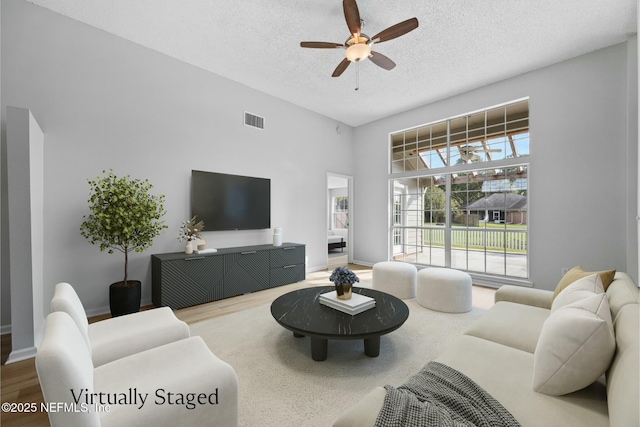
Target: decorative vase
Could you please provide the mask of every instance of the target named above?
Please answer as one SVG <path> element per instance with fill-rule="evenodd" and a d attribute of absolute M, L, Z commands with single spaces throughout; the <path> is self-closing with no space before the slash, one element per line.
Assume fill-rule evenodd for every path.
<path fill-rule="evenodd" d="M 273 246 L 281 246 L 282 244 L 282 232 L 281 228 L 276 228 L 274 229 L 273 238 Z"/>
<path fill-rule="evenodd" d="M 347 300 L 351 299 L 352 295 L 352 285 L 350 284 L 336 284 L 335 287 L 337 295 L 337 298 L 341 300 Z"/>
<path fill-rule="evenodd" d="M 192 243 L 191 241 L 187 241 L 185 247 L 185 254 L 192 254 L 193 252 L 193 248 Z"/>
<path fill-rule="evenodd" d="M 207 246 L 208 242 L 206 238 L 202 237 L 201 237 L 196 240 L 195 241 L 195 242 L 197 246 L 197 250 L 200 251 L 205 250 Z"/>

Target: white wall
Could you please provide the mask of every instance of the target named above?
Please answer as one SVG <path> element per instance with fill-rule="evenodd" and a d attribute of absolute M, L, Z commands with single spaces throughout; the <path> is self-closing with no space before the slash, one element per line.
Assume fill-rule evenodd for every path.
<path fill-rule="evenodd" d="M 629 98 L 637 90 L 630 91 L 628 73 L 637 73 L 637 68 L 628 67 L 628 61 L 637 62 L 636 52 L 624 43 L 394 116 L 356 128 L 354 135 L 354 151 L 368 159 L 354 163 L 357 200 L 355 240 L 355 262 L 372 263 L 387 259 L 388 235 L 388 134 L 394 131 L 458 115 L 524 97 L 530 97 L 531 148 L 530 191 L 530 278 L 535 287 L 553 289 L 560 278 L 561 268 L 581 264 L 587 269 L 615 268 L 629 273 L 637 280 L 637 268 L 628 259 L 637 259 L 637 244 L 627 247 L 628 236 L 637 233 L 627 219 L 631 213 L 635 218 L 635 203 L 630 203 L 637 193 L 637 181 L 628 178 L 637 172 L 637 164 L 627 161 L 628 152 L 637 152 L 637 136 L 630 129 L 637 129 L 637 114 L 629 114 L 629 109 L 637 108 L 637 97 Z"/>
<path fill-rule="evenodd" d="M 114 36 L 20 0 L 2 0 L 2 102 L 3 120 L 6 105 L 28 107 L 38 119 L 45 135 L 44 168 L 44 265 L 45 301 L 50 301 L 56 282 L 67 281 L 75 286 L 89 313 L 108 312 L 108 284 L 122 279 L 124 258 L 121 254 L 102 253 L 80 236 L 79 227 L 87 208 L 89 189 L 87 179 L 94 178 L 104 169 L 151 181 L 156 192 L 165 195 L 167 214 L 164 219 L 169 229 L 156 239 L 151 250 L 130 257 L 130 277 L 143 281 L 143 303 L 150 303 L 151 279 L 150 254 L 181 251 L 185 247 L 177 239 L 180 223 L 189 217 L 190 170 L 195 169 L 270 178 L 272 187 L 272 227 L 283 227 L 283 240 L 307 244 L 307 270 L 326 267 L 326 172 L 350 173 L 352 161 L 352 129 L 343 125 L 341 135 L 336 132 L 337 122 Z M 271 230 L 260 231 L 210 232 L 205 234 L 212 247 L 225 247 L 272 242 Z M 265 130 L 261 131 L 243 125 L 243 111 L 265 116 Z M 3 299 L 3 313 L 8 303 Z"/>

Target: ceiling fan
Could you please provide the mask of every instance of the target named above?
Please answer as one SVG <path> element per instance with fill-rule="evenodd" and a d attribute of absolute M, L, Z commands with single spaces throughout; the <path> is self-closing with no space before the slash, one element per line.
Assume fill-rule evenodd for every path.
<path fill-rule="evenodd" d="M 401 36 L 413 30 L 418 27 L 418 22 L 417 18 L 412 18 L 392 26 L 371 37 L 361 32 L 363 22 L 361 21 L 356 0 L 343 0 L 343 6 L 346 22 L 351 35 L 343 44 L 326 42 L 308 41 L 304 41 L 300 43 L 300 47 L 307 48 L 334 49 L 341 48 L 345 48 L 345 57 L 333 72 L 332 77 L 339 77 L 347 68 L 351 62 L 358 62 L 368 58 L 375 64 L 384 69 L 389 70 L 393 69 L 396 65 L 391 59 L 370 49 L 376 43 L 384 42 Z"/>
<path fill-rule="evenodd" d="M 461 157 L 464 161 L 469 162 L 481 160 L 480 156 L 476 152 L 490 153 L 495 152 L 501 152 L 501 149 L 489 149 L 482 146 L 474 146 L 467 145 L 463 146 L 457 146 Z"/>

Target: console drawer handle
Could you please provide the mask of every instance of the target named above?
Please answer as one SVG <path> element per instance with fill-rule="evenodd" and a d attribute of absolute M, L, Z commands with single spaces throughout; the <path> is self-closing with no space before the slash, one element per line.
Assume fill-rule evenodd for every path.
<path fill-rule="evenodd" d="M 254 254 L 258 252 L 256 251 L 248 251 L 246 252 L 241 252 L 241 256 L 242 255 Z"/>
<path fill-rule="evenodd" d="M 286 269 L 295 267 L 297 265 L 289 265 L 282 267 Z"/>
<path fill-rule="evenodd" d="M 205 259 L 205 257 L 195 257 L 191 258 L 185 258 L 185 261 L 191 261 Z"/>
<path fill-rule="evenodd" d="M 286 250 L 294 250 L 297 248 L 293 247 L 287 247 L 282 249 Z"/>

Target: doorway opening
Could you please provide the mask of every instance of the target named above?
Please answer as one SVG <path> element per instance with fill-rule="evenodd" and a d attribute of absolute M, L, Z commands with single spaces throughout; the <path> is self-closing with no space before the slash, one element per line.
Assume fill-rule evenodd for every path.
<path fill-rule="evenodd" d="M 351 176 L 327 172 L 326 187 L 326 223 L 327 245 L 327 266 L 328 270 L 332 270 L 339 266 L 345 266 L 353 261 L 353 240 L 352 236 L 353 224 L 353 189 Z"/>

